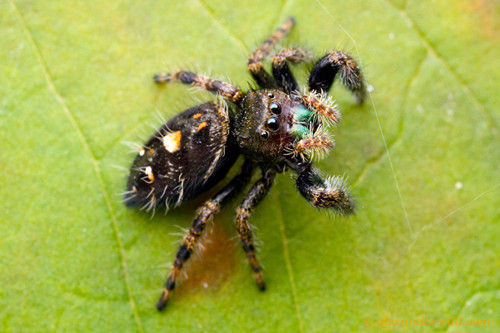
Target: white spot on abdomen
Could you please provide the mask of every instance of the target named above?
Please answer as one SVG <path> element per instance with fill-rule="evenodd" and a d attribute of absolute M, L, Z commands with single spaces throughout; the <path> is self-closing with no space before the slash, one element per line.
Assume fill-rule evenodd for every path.
<path fill-rule="evenodd" d="M 154 180 L 154 176 L 153 173 L 152 168 L 151 166 L 147 166 L 145 169 L 145 173 L 150 181 L 153 181 Z"/>
<path fill-rule="evenodd" d="M 179 149 L 180 148 L 181 140 L 181 132 L 179 131 L 178 131 L 170 133 L 162 138 L 163 145 L 168 152 L 173 153 Z"/>

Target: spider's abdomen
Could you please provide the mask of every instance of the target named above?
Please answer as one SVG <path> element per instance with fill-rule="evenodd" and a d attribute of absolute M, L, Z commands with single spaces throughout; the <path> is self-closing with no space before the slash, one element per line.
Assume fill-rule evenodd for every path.
<path fill-rule="evenodd" d="M 140 150 L 131 167 L 124 200 L 128 206 L 141 206 L 147 209 L 151 209 L 159 205 L 176 205 L 187 199 L 194 197 L 203 191 L 211 187 L 223 178 L 236 159 L 237 155 L 236 151 L 230 143 L 230 120 L 227 110 L 223 107 L 215 103 L 209 102 L 188 109 L 171 119 L 156 132 Z"/>

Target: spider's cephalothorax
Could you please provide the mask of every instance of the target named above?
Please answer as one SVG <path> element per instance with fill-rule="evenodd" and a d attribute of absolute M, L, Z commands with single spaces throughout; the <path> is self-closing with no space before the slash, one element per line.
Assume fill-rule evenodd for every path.
<path fill-rule="evenodd" d="M 315 62 L 308 79 L 308 89 L 302 94 L 287 63 L 309 62 L 313 59 L 310 53 L 299 48 L 280 49 L 272 58 L 272 76 L 265 70 L 262 63 L 273 50 L 277 42 L 289 33 L 295 22 L 291 17 L 251 54 L 248 63 L 249 70 L 261 89 L 244 92 L 230 84 L 186 71 L 156 74 L 154 78 L 157 83 L 178 82 L 202 88 L 218 95 L 235 105 L 237 111 L 231 117 L 225 104 L 208 102 L 186 110 L 163 125 L 140 150 L 132 165 L 124 198 L 125 203 L 130 206 L 139 206 L 151 210 L 160 205 L 167 206 L 176 205 L 209 189 L 222 180 L 239 155 L 245 156 L 241 172 L 199 209 L 190 229 L 184 238 L 177 252 L 172 269 L 157 305 L 158 310 L 163 309 L 178 279 L 184 263 L 188 260 L 206 225 L 227 201 L 247 186 L 256 167 L 261 168 L 262 176 L 251 188 L 237 209 L 235 224 L 258 287 L 264 291 L 265 285 L 253 242 L 253 237 L 248 222 L 251 211 L 263 198 L 269 190 L 277 173 L 290 169 L 297 173 L 296 184 L 301 195 L 314 207 L 331 208 L 340 213 L 348 214 L 353 212 L 354 204 L 339 177 L 324 178 L 313 166 L 311 160 L 314 155 L 326 152 L 333 147 L 333 141 L 325 130 L 325 125 L 336 123 L 341 118 L 332 101 L 327 95 L 337 74 L 344 85 L 355 94 L 358 103 L 363 103 L 366 91 L 360 69 L 352 57 L 341 51 L 333 50 Z"/>

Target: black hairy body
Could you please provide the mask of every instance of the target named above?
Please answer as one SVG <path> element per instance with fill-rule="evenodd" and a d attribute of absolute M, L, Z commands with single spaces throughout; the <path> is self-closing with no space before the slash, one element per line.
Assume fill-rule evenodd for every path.
<path fill-rule="evenodd" d="M 140 206 L 146 208 L 154 208 L 158 205 L 175 205 L 193 197 L 210 188 L 223 178 L 234 163 L 238 155 L 234 146 L 234 139 L 230 137 L 228 114 L 219 105 L 209 102 L 188 109 L 170 120 L 164 125 L 145 143 L 144 147 L 133 162 L 127 186 L 129 190 L 135 188 L 135 193 L 127 197 L 126 202 L 128 206 Z"/>
<path fill-rule="evenodd" d="M 312 164 L 312 158 L 333 148 L 333 142 L 324 126 L 340 121 L 340 115 L 332 101 L 327 95 L 336 77 L 355 95 L 358 103 L 362 103 L 366 93 L 365 85 L 358 65 L 349 55 L 334 49 L 315 62 L 308 79 L 308 91 L 301 93 L 288 63 L 312 62 L 312 55 L 300 48 L 285 48 L 275 53 L 272 59 L 272 75 L 265 70 L 262 63 L 273 50 L 277 42 L 287 35 L 295 23 L 294 18 L 290 18 L 253 52 L 248 61 L 248 69 L 261 89 L 252 89 L 245 92 L 227 83 L 186 71 L 156 74 L 154 78 L 157 83 L 178 82 L 198 87 L 216 94 L 230 103 L 235 110 L 234 115 L 230 115 L 226 104 L 209 102 L 187 109 L 163 125 L 141 148 L 131 167 L 124 200 L 128 206 L 137 206 L 150 210 L 162 205 L 167 207 L 179 204 L 209 189 L 222 180 L 241 154 L 245 158 L 240 173 L 232 179 L 216 194 L 199 208 L 190 229 L 184 237 L 176 255 L 172 269 L 157 305 L 159 311 L 164 308 L 178 279 L 184 264 L 190 257 L 206 226 L 226 202 L 244 189 L 256 169 L 261 169 L 261 177 L 250 189 L 236 211 L 235 225 L 258 287 L 264 291 L 265 285 L 261 267 L 256 256 L 252 233 L 248 222 L 251 212 L 265 196 L 271 187 L 276 174 L 289 170 L 297 172 L 296 185 L 301 194 L 312 206 L 334 210 L 342 214 L 351 214 L 354 209 L 354 203 L 340 177 L 324 178 Z"/>

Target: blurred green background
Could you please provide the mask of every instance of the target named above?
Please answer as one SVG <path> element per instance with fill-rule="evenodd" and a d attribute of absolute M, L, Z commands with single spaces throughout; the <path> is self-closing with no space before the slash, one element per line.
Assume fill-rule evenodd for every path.
<path fill-rule="evenodd" d="M 345 1 L 259 0 L 240 2 L 205 0 L 171 1 L 0 1 L 0 331 L 175 331 L 326 331 L 379 330 L 378 319 L 489 319 L 489 326 L 474 328 L 482 332 L 499 330 L 500 294 L 499 250 L 500 192 L 499 105 L 500 59 L 500 3 L 496 0 L 399 0 Z M 190 225 L 194 210 L 207 195 L 165 214 L 159 212 L 152 220 L 148 214 L 125 208 L 119 199 L 133 155 L 122 141 L 142 142 L 160 123 L 158 115 L 167 118 L 212 96 L 174 85 L 158 89 L 151 80 L 154 72 L 184 68 L 214 74 L 246 89 L 251 78 L 246 69 L 247 56 L 288 15 L 296 16 L 297 25 L 284 45 L 303 45 L 319 56 L 333 48 L 346 50 L 361 62 L 369 85 L 373 86 L 372 100 L 359 108 L 345 89 L 336 84 L 332 91 L 345 117 L 335 130 L 336 150 L 317 165 L 328 174 L 346 175 L 359 204 L 356 216 L 340 218 L 312 208 L 300 197 L 289 174 L 279 175 L 275 186 L 252 216 L 269 290 L 258 293 L 233 228 L 233 210 L 241 196 L 220 213 L 204 242 L 205 249 L 194 259 L 165 312 L 158 314 L 154 307 L 183 230 Z M 463 331 L 471 329 L 444 323 L 406 329 Z M 308 70 L 305 65 L 293 68 L 303 84 Z"/>

